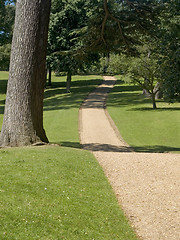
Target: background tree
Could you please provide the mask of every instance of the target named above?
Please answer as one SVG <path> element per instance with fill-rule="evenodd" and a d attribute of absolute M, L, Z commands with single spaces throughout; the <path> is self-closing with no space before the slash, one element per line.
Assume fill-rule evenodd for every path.
<path fill-rule="evenodd" d="M 159 70 L 156 56 L 153 56 L 153 54 L 149 55 L 151 56 L 146 56 L 149 54 L 145 53 L 147 54 L 142 53 L 140 58 L 134 58 L 134 57 L 130 59 L 130 63 L 128 68 L 128 73 L 127 73 L 130 78 L 132 82 L 139 85 L 141 89 L 146 91 L 146 93 L 148 93 L 151 98 L 153 106 L 153 110 L 157 108 L 156 103 L 156 95 L 158 91 L 159 93 L 159 88 L 155 87 L 157 83 L 159 80 Z"/>
<path fill-rule="evenodd" d="M 137 84 L 141 89 L 146 91 L 147 95 L 151 97 L 153 106 L 153 110 L 157 108 L 156 103 L 156 96 L 157 94 L 160 90 L 157 83 L 158 83 L 160 79 L 158 59 L 156 55 L 150 47 L 146 45 L 139 47 L 138 52 L 141 53 L 137 56 L 128 56 L 124 54 L 117 55 L 113 55 L 110 59 L 108 70 L 110 72 L 114 72 L 117 74 L 121 74 L 123 75 L 123 79 L 127 82 Z"/>
<path fill-rule="evenodd" d="M 14 1 L 9 1 L 1 0 L 0 3 L 0 70 L 8 70 L 9 68 L 10 56 L 10 52 L 11 46 L 10 46 L 12 39 L 13 28 L 15 15 L 15 8 Z"/>
<path fill-rule="evenodd" d="M 162 11 L 160 16 L 162 21 L 158 27 L 158 35 L 159 43 L 158 48 L 159 58 L 159 62 L 161 69 L 161 77 L 163 81 L 163 87 L 164 95 L 165 99 L 171 102 L 176 100 L 180 101 L 180 1 L 172 0 L 166 0 L 164 2 Z"/>
<path fill-rule="evenodd" d="M 7 71 L 9 70 L 10 54 L 11 48 L 11 44 L 5 44 L 1 46 L 0 47 L 0 70 L 4 70 Z"/>
<path fill-rule="evenodd" d="M 16 14 L 14 32 L 13 36 L 9 78 L 8 82 L 4 118 L 0 138 L 0 146 L 20 146 L 35 143 L 39 141 L 48 142 L 43 126 L 43 94 L 46 75 L 45 67 L 46 61 L 46 54 L 47 40 L 50 5 L 50 0 L 42 0 L 38 1 L 34 0 L 29 1 L 25 0 L 19 0 L 16 5 Z"/>
<path fill-rule="evenodd" d="M 89 25 L 88 30 L 85 35 L 86 45 L 86 50 L 106 53 L 112 52 L 121 53 L 134 54 L 136 50 L 135 46 L 141 43 L 141 36 L 148 33 L 152 33 L 153 27 L 155 23 L 156 17 L 159 11 L 155 0 L 140 1 L 116 0 L 118 1 L 109 0 L 111 1 L 103 0 L 97 4 L 98 8 L 94 11 Z"/>
<path fill-rule="evenodd" d="M 67 72 L 67 86 L 66 91 L 70 92 L 71 75 L 77 73 L 78 69 L 84 69 L 82 67 L 95 60 L 95 55 L 86 52 L 82 50 L 83 43 L 82 36 L 88 25 L 89 18 L 92 14 L 92 4 L 84 0 L 72 0 L 67 2 L 63 0 L 59 1 L 54 0 L 52 3 L 50 22 L 48 42 L 48 55 L 47 62 L 48 68 L 60 72 Z"/>

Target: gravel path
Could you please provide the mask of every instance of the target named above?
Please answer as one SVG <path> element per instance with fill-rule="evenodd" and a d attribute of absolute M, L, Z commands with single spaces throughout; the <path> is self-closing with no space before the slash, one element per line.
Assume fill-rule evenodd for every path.
<path fill-rule="evenodd" d="M 122 139 L 117 129 L 105 108 L 105 101 L 108 93 L 115 83 L 115 79 L 109 76 L 104 78 L 104 83 L 97 88 L 94 92 L 90 94 L 80 110 L 79 121 L 80 119 L 80 134 L 81 142 L 85 149 L 92 151 L 102 167 L 112 186 L 119 202 L 139 237 L 144 240 L 180 240 L 180 155 L 176 154 L 162 153 L 135 153 Z"/>

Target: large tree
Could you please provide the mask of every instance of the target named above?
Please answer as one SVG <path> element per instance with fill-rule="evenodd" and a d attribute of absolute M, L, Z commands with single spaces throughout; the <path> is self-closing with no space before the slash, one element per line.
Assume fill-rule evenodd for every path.
<path fill-rule="evenodd" d="M 161 18 L 161 23 L 158 29 L 158 35 L 159 43 L 158 48 L 160 59 L 161 75 L 163 82 L 164 98 L 170 102 L 176 101 L 180 101 L 180 1 L 172 0 L 164 0 L 163 10 L 160 16 Z"/>
<path fill-rule="evenodd" d="M 58 72 L 67 72 L 67 85 L 66 91 L 69 92 L 70 90 L 71 75 L 77 73 L 78 69 L 81 68 L 81 70 L 88 65 L 95 59 L 97 59 L 97 55 L 88 53 L 82 50 L 83 42 L 82 35 L 86 32 L 90 17 L 94 13 L 94 9 L 96 9 L 98 4 L 98 0 L 94 0 L 93 3 L 85 0 L 69 0 L 68 2 L 65 0 L 53 0 L 52 2 L 50 22 L 48 42 L 48 52 L 47 65 L 50 71 L 52 69 Z"/>
<path fill-rule="evenodd" d="M 27 145 L 41 141 L 48 142 L 43 126 L 43 96 L 46 73 L 45 65 L 46 61 L 46 56 L 47 38 L 50 7 L 50 0 L 18 0 L 16 3 L 16 11 L 15 24 L 13 36 L 11 57 L 10 64 L 9 80 L 8 81 L 6 101 L 4 117 L 0 138 L 0 146 L 20 146 Z"/>
<path fill-rule="evenodd" d="M 107 53 L 110 52 L 122 52 L 134 54 L 136 50 L 135 46 L 141 43 L 141 36 L 147 34 L 152 34 L 153 27 L 155 23 L 159 10 L 158 5 L 156 0 L 137 0 L 139 1 L 131 0 L 101 0 L 98 4 L 98 8 L 94 12 L 91 18 L 91 22 L 88 26 L 88 31 L 87 31 L 85 40 L 86 42 L 85 50 Z"/>

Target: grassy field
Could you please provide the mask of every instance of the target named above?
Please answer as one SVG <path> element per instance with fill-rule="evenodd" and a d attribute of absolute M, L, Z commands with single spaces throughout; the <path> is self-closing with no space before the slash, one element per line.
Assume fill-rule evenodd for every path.
<path fill-rule="evenodd" d="M 73 76 L 72 84 L 71 89 L 71 93 L 69 94 L 65 93 L 65 77 L 57 77 L 53 76 L 53 87 L 49 89 L 46 89 L 45 95 L 44 108 L 44 120 L 45 118 L 44 125 L 50 142 L 54 142 L 59 143 L 63 146 L 67 146 L 78 147 L 79 145 L 78 119 L 78 114 L 79 108 L 82 102 L 89 92 L 93 90 L 96 86 L 102 82 L 102 78 L 99 76 Z"/>
<path fill-rule="evenodd" d="M 45 96 L 44 117 L 45 128 L 50 141 L 51 142 L 61 143 L 62 147 L 48 146 L 4 149 L 0 149 L 0 240 L 15 240 L 20 239 L 27 240 L 31 239 L 36 240 L 94 240 L 133 240 L 137 239 L 118 204 L 113 192 L 101 168 L 90 152 L 80 149 L 78 134 L 78 110 L 81 103 L 85 97 L 101 80 L 96 76 L 74 76 L 70 95 L 65 93 L 65 85 L 63 77 L 56 78 L 54 75 L 53 80 L 53 87 L 46 90 Z M 7 73 L 0 73 L 0 125 L 2 123 Z"/>
<path fill-rule="evenodd" d="M 108 98 L 108 102 L 107 104 L 109 113 L 115 122 L 122 136 L 127 143 L 133 147 L 135 151 L 142 152 L 180 152 L 180 103 L 169 104 L 164 102 L 160 100 L 157 101 L 158 110 L 153 110 L 151 100 L 144 97 L 138 87 L 133 85 L 129 85 L 122 83 L 123 78 L 119 76 L 119 80 L 110 94 Z"/>

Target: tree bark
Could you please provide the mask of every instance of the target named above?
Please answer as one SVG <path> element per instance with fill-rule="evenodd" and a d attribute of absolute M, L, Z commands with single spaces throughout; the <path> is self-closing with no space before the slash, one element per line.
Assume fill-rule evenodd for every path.
<path fill-rule="evenodd" d="M 161 90 L 161 86 L 159 82 L 157 82 L 153 90 L 153 91 L 155 94 L 155 98 L 157 99 L 161 99 L 163 96 L 163 94 Z"/>
<path fill-rule="evenodd" d="M 50 8 L 50 0 L 18 0 L 16 4 L 16 11 L 15 24 L 12 43 L 12 47 L 10 64 L 10 68 L 6 99 L 5 110 L 2 129 L 0 137 L 0 146 L 22 146 L 32 144 L 41 141 L 48 142 L 43 126 L 43 104 L 44 86 L 46 79 L 46 57 L 47 39 Z"/>
<path fill-rule="evenodd" d="M 52 86 L 52 80 L 51 82 L 52 78 L 52 71 L 50 65 L 48 71 L 49 72 L 48 79 L 48 86 Z"/>
<path fill-rule="evenodd" d="M 151 97 L 153 106 L 153 109 L 157 109 L 155 97 L 155 94 L 153 93 L 151 93 Z"/>

